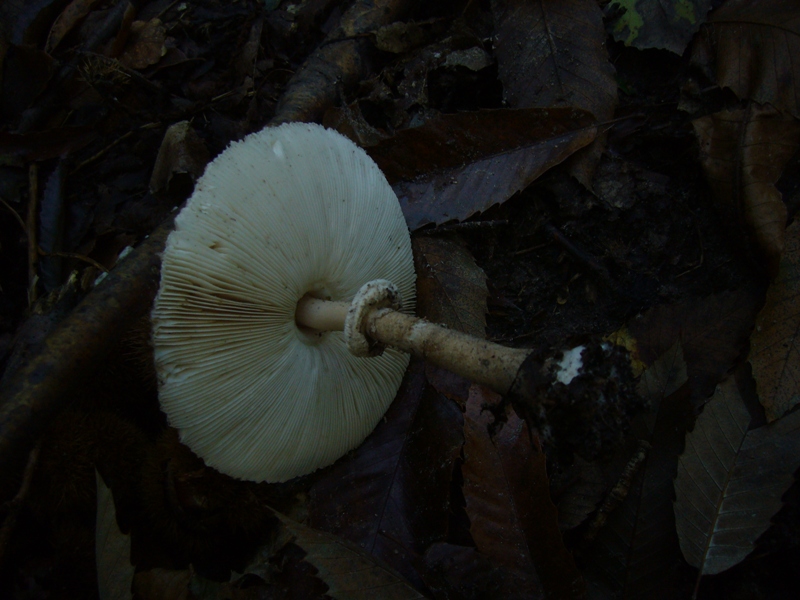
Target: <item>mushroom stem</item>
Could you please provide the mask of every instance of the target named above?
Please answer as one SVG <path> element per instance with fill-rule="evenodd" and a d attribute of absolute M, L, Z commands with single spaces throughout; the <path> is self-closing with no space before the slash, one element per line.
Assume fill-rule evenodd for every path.
<path fill-rule="evenodd" d="M 513 382 L 522 363 L 531 350 L 509 348 L 450 329 L 433 324 L 421 319 L 386 308 L 374 308 L 365 316 L 366 332 L 370 338 L 382 344 L 407 352 L 473 381 L 487 386 L 501 394 L 507 393 Z M 297 324 L 320 331 L 343 331 L 346 316 L 350 306 L 348 303 L 322 300 L 305 295 L 298 303 L 296 318 Z"/>
<path fill-rule="evenodd" d="M 307 294 L 298 301 L 295 317 L 297 323 L 308 328 L 320 331 L 339 331 L 343 330 L 346 316 L 350 307 L 350 302 L 321 300 Z"/>

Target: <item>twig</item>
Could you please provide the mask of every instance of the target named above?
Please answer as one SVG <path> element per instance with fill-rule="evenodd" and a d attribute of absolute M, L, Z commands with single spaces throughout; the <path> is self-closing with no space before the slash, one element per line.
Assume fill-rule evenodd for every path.
<path fill-rule="evenodd" d="M 555 226 L 550 223 L 544 223 L 544 229 L 546 234 L 552 238 L 575 258 L 591 270 L 596 275 L 600 278 L 602 282 L 613 289 L 613 281 L 605 266 L 598 261 L 563 235 Z"/>
<path fill-rule="evenodd" d="M 38 266 L 37 221 L 38 203 L 38 164 L 32 163 L 29 167 L 29 197 L 26 230 L 28 242 L 28 303 L 31 307 L 37 298 L 36 288 L 38 277 Z"/>
<path fill-rule="evenodd" d="M 3 507 L 6 511 L 6 516 L 0 529 L 0 567 L 2 566 L 6 555 L 7 547 L 9 543 L 18 519 L 19 513 L 27 497 L 38 458 L 41 443 L 36 445 L 30 453 L 28 459 L 24 472 L 22 482 L 18 491 L 14 498 L 7 502 Z"/>

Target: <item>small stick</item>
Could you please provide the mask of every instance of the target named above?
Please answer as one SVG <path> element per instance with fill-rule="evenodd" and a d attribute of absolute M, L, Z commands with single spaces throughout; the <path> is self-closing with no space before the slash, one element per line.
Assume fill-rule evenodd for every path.
<path fill-rule="evenodd" d="M 37 226 L 38 222 L 37 218 L 38 206 L 38 164 L 32 163 L 29 167 L 29 198 L 26 229 L 28 241 L 28 280 L 29 284 L 28 293 L 28 298 L 29 306 L 33 305 L 37 298 L 37 293 L 36 288 L 38 277 L 38 261 Z"/>

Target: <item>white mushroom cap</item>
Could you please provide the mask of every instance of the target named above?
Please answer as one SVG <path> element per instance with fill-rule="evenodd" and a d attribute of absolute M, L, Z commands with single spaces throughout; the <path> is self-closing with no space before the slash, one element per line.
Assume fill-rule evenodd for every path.
<path fill-rule="evenodd" d="M 362 285 L 377 278 L 389 279 L 401 290 L 405 311 L 413 311 L 415 277 L 408 230 L 396 197 L 379 168 L 363 150 L 338 133 L 313 124 L 292 123 L 259 131 L 232 145 L 210 163 L 186 206 L 178 216 L 163 256 L 161 283 L 152 314 L 154 347 L 161 406 L 183 441 L 209 465 L 234 477 L 257 481 L 283 481 L 324 467 L 360 444 L 378 423 L 396 394 L 409 360 L 406 354 L 390 349 L 375 358 L 356 358 L 348 352 L 340 331 L 314 335 L 300 330 L 295 323 L 296 304 L 307 293 L 323 299 L 350 301 Z"/>

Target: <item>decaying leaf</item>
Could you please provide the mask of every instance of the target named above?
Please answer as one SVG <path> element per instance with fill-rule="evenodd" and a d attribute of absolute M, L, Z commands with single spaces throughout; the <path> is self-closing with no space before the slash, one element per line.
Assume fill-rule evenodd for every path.
<path fill-rule="evenodd" d="M 750 414 L 744 405 L 734 378 L 730 378 L 718 386 L 717 391 L 697 420 L 694 431 L 686 437 L 686 452 L 681 456 L 675 485 L 676 499 L 674 507 L 677 528 L 683 553 L 688 562 L 699 570 L 698 576 L 719 573 L 738 563 L 753 550 L 755 540 L 770 526 L 770 519 L 782 505 L 781 498 L 793 481 L 793 473 L 800 465 L 800 413 L 796 412 L 773 424 L 749 431 Z"/>
<path fill-rule="evenodd" d="M 756 327 L 752 336 L 749 360 L 752 365 L 760 401 L 764 407 L 769 421 L 778 419 L 800 402 L 800 302 L 800 220 L 796 220 L 787 230 L 786 247 L 781 263 L 778 277 L 768 290 L 765 305 L 756 320 Z"/>
<path fill-rule="evenodd" d="M 417 277 L 417 296 L 420 315 L 432 322 L 444 324 L 449 327 L 479 337 L 485 337 L 486 317 L 486 302 L 489 293 L 486 284 L 486 277 L 466 247 L 455 239 L 424 236 L 412 239 Z"/>
<path fill-rule="evenodd" d="M 636 340 L 640 358 L 647 364 L 651 364 L 679 340 L 684 355 L 694 403 L 699 407 L 713 392 L 716 385 L 731 368 L 745 347 L 761 298 L 756 290 L 743 289 L 736 291 L 723 293 L 700 299 L 693 299 L 669 305 L 656 306 L 629 322 L 629 330 Z"/>
<path fill-rule="evenodd" d="M 134 575 L 135 568 L 130 561 L 131 541 L 130 536 L 122 533 L 117 525 L 116 512 L 113 495 L 98 472 L 96 472 L 97 491 L 96 552 L 98 587 L 100 600 L 120 600 L 132 598 L 131 587 Z"/>
<path fill-rule="evenodd" d="M 327 594 L 334 598 L 344 600 L 373 600 L 377 597 L 393 600 L 403 600 L 424 597 L 391 569 L 368 552 L 329 534 L 301 525 L 282 515 L 275 513 L 288 533 L 293 537 L 293 541 L 306 553 L 304 559 L 316 568 L 319 576 L 328 586 Z"/>
<path fill-rule="evenodd" d="M 612 118 L 617 104 L 617 86 L 614 69 L 609 60 L 605 45 L 606 35 L 602 20 L 602 13 L 595 0 L 542 0 L 535 2 L 524 0 L 492 0 L 492 10 L 496 25 L 495 50 L 505 97 L 509 105 L 516 108 L 570 106 L 590 111 L 600 123 Z M 601 140 L 581 152 L 581 165 L 573 165 L 571 171 L 586 187 L 590 187 L 593 172 L 603 148 Z"/>
<path fill-rule="evenodd" d="M 461 412 L 456 404 L 441 396 L 426 383 L 422 363 L 412 362 L 401 389 L 382 421 L 360 447 L 325 471 L 309 490 L 309 525 L 342 538 L 363 548 L 388 564 L 414 583 L 420 582 L 409 553 L 422 553 L 428 545 L 446 538 L 453 467 L 463 445 Z"/>
<path fill-rule="evenodd" d="M 749 238 L 762 262 L 772 276 L 776 274 L 783 247 L 787 213 L 781 194 L 775 187 L 785 165 L 792 158 L 800 144 L 800 123 L 791 118 L 787 118 L 770 106 L 751 105 L 744 109 L 727 110 L 695 120 L 693 124 L 700 144 L 701 162 L 720 211 Z"/>
<path fill-rule="evenodd" d="M 504 202 L 515 193 L 523 189 L 548 169 L 558 164 L 594 139 L 596 134 L 595 121 L 589 112 L 571 108 L 533 108 L 492 110 L 442 115 L 429 120 L 422 126 L 401 131 L 367 150 L 393 185 L 410 228 L 415 230 L 429 223 L 439 224 L 452 220 L 463 220 L 496 204 Z"/>
<path fill-rule="evenodd" d="M 571 556 L 564 546 L 558 526 L 557 510 L 550 499 L 544 454 L 533 446 L 526 423 L 514 414 L 509 415 L 508 421 L 493 439 L 486 427 L 494 420 L 490 413 L 482 410 L 483 404 L 497 402 L 497 397 L 479 386 L 472 386 L 466 409 L 464 425 L 465 436 L 463 473 L 466 510 L 471 522 L 470 532 L 479 551 L 506 574 L 502 590 L 505 597 L 535 598 L 541 596 L 566 598 L 581 597 L 584 584 Z"/>
<path fill-rule="evenodd" d="M 695 52 L 694 60 L 702 56 L 715 56 L 714 67 L 718 86 L 731 88 L 740 98 L 754 100 L 760 103 L 768 103 L 800 119 L 800 63 L 796 60 L 800 52 L 800 4 L 783 0 L 728 0 L 710 15 L 708 27 L 699 41 L 704 46 L 701 52 Z"/>
<path fill-rule="evenodd" d="M 627 45 L 642 49 L 653 48 L 664 48 L 681 55 L 704 21 L 711 4 L 711 0 L 612 0 L 607 6 L 606 11 L 610 18 L 610 26 L 615 40 L 623 42 Z"/>

